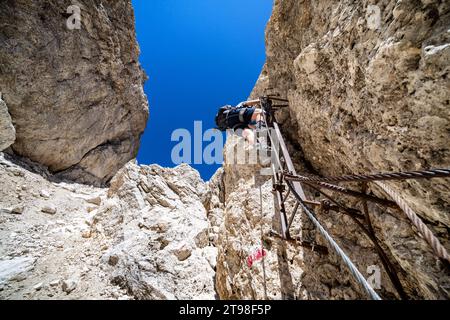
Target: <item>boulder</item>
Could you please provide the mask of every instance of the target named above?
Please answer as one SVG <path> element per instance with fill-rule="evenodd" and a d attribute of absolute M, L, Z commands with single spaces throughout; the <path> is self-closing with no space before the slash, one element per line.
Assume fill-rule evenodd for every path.
<path fill-rule="evenodd" d="M 62 177 L 88 184 L 102 184 L 108 182 L 120 168 L 137 154 L 140 137 L 144 130 L 148 116 L 148 104 L 142 85 L 146 77 L 139 64 L 139 49 L 136 39 L 133 10 L 131 0 L 105 3 L 82 0 L 76 2 L 81 12 L 80 29 L 68 28 L 66 22 L 71 20 L 71 14 L 67 14 L 69 3 L 59 1 L 21 1 L 0 1 L 0 19 L 3 23 L 0 53 L 0 86 L 16 129 L 16 138 L 12 148 L 15 153 L 47 166 Z M 2 101 L 0 107 L 0 150 L 14 142 L 14 135 Z"/>

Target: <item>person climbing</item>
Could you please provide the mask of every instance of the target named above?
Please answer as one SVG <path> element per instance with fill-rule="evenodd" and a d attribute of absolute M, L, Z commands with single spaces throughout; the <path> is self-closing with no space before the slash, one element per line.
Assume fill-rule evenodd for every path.
<path fill-rule="evenodd" d="M 239 130 L 246 141 L 251 145 L 255 145 L 256 140 L 254 130 L 262 128 L 264 126 L 263 115 L 263 110 L 255 106 L 260 103 L 259 99 L 250 101 L 242 102 L 236 106 L 227 105 L 220 108 L 215 118 L 217 129 L 224 131 L 229 129 L 234 130 Z"/>

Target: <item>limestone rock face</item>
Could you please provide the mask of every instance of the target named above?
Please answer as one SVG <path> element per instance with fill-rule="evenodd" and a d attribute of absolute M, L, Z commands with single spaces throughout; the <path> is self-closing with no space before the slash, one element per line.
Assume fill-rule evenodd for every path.
<path fill-rule="evenodd" d="M 174 169 L 164 169 L 158 166 L 137 166 L 130 163 L 114 177 L 108 193 L 108 203 L 94 216 L 94 228 L 113 240 L 110 249 L 105 252 L 104 259 L 111 265 L 113 282 L 133 293 L 136 298 L 145 299 L 215 299 L 214 280 L 215 273 L 214 266 L 210 260 L 215 264 L 216 249 L 209 244 L 209 224 L 204 203 L 208 188 L 196 171 L 185 164 Z M 120 205 L 114 205 L 115 201 L 120 201 Z"/>
<path fill-rule="evenodd" d="M 16 137 L 15 134 L 15 129 L 12 123 L 12 120 L 8 111 L 7 106 L 4 101 L 0 98 L 0 151 L 4 150 L 14 143 Z"/>
<path fill-rule="evenodd" d="M 165 169 L 158 166 L 138 166 L 130 161 L 112 180 L 110 189 L 61 182 L 43 167 L 29 161 L 23 162 L 16 158 L 0 153 L 0 252 L 0 298 L 7 299 L 216 299 L 214 279 L 217 251 L 210 240 L 211 225 L 208 220 L 205 205 L 209 200 L 211 193 L 208 184 L 202 181 L 197 171 L 186 165 L 171 169 Z M 51 207 L 58 209 L 52 215 L 41 210 Z M 20 213 L 15 209 L 21 207 Z"/>
<path fill-rule="evenodd" d="M 269 93 L 276 93 L 289 98 L 290 108 L 279 114 L 278 118 L 299 171 L 325 175 L 446 168 L 450 167 L 450 110 L 449 106 L 450 34 L 448 29 L 450 18 L 450 4 L 439 1 L 376 1 L 342 1 L 280 1 L 275 2 L 272 16 L 266 30 L 267 62 L 252 94 L 253 98 Z M 449 298 L 450 275 L 444 263 L 439 261 L 402 212 L 373 205 L 368 208 L 377 237 L 394 266 L 407 295 L 411 298 Z M 448 178 L 388 183 L 420 216 L 449 251 L 450 184 Z M 349 299 L 360 296 L 361 291 L 347 276 L 341 277 L 344 268 L 334 256 L 324 257 L 303 249 L 302 266 L 302 284 L 306 296 L 312 299 L 317 298 Z M 398 297 L 370 242 L 351 219 L 340 214 L 317 212 L 318 217 L 352 259 L 363 274 L 369 276 L 370 265 L 378 266 L 381 271 L 381 289 L 377 291 L 385 298 Z M 303 240 L 312 240 L 319 244 L 325 243 L 303 216 L 297 229 Z M 222 285 L 229 289 L 220 291 L 224 296 L 247 297 L 249 293 L 240 293 L 235 279 L 231 278 Z M 228 208 L 238 208 L 241 200 L 228 198 L 224 217 L 227 222 Z M 361 203 L 336 195 L 342 203 L 361 209 Z M 243 276 L 253 286 L 262 286 L 259 279 Z M 373 185 L 369 185 L 370 191 L 379 196 L 386 196 Z M 229 176 L 239 177 L 242 169 L 232 168 Z M 232 234 L 247 233 L 247 229 L 231 230 Z M 313 200 L 322 200 L 313 192 L 308 193 Z M 349 184 L 354 190 L 362 190 L 359 184 Z M 295 260 L 289 272 L 298 272 Z M 301 292 L 295 292 L 295 298 L 302 297 Z"/>
<path fill-rule="evenodd" d="M 322 251 L 325 245 L 323 239 L 316 235 L 307 220 L 299 213 L 293 221 L 291 235 L 295 239 L 301 238 L 302 241 L 285 241 L 280 238 L 280 218 L 275 212 L 275 204 L 272 192 L 272 181 L 269 176 L 260 175 L 262 167 L 258 164 L 235 164 L 226 156 L 232 148 L 241 148 L 240 138 L 232 137 L 227 142 L 225 150 L 225 160 L 223 176 L 224 186 L 222 222 L 217 243 L 218 250 L 217 271 L 217 291 L 220 299 L 348 299 L 365 298 L 359 292 L 345 268 L 341 266 L 338 258 L 331 254 Z M 362 262 L 372 264 L 376 257 L 369 251 Z M 294 204 L 291 198 L 287 201 L 286 208 L 290 214 L 293 210 Z M 360 251 L 354 253 L 354 257 L 359 255 Z M 299 166 L 298 170 L 306 170 Z"/>
<path fill-rule="evenodd" d="M 99 184 L 107 182 L 126 163 L 136 155 L 139 145 L 139 139 L 146 125 L 148 114 L 148 105 L 142 86 L 145 76 L 138 62 L 139 50 L 135 35 L 134 18 L 131 1 L 109 1 L 101 3 L 94 1 L 50 1 L 8 0 L 0 2 L 0 19 L 2 23 L 0 34 L 0 90 L 7 105 L 17 132 L 17 139 L 12 147 L 15 153 L 47 166 L 61 176 L 81 182 Z M 67 28 L 74 22 L 73 10 L 67 14 L 69 5 L 77 5 L 81 11 L 80 29 Z"/>
<path fill-rule="evenodd" d="M 232 163 L 229 149 L 252 150 L 237 137 L 230 137 L 225 148 L 225 165 L 206 184 L 189 165 L 167 170 L 156 165 L 142 166 L 127 161 L 134 158 L 149 113 L 142 87 L 144 76 L 138 62 L 139 51 L 135 38 L 131 1 L 74 1 L 81 9 L 81 29 L 67 29 L 67 2 L 6 0 L 0 2 L 0 88 L 6 105 L 0 100 L 0 150 L 11 145 L 15 154 L 0 154 L 0 299 L 365 299 L 363 291 L 300 209 L 292 223 L 290 241 L 281 240 L 271 177 L 262 175 L 259 163 Z M 443 1 L 377 1 L 275 0 L 273 14 L 266 30 L 267 60 L 251 97 L 277 93 L 288 98 L 291 106 L 277 115 L 297 172 L 327 175 L 449 167 L 450 115 L 449 103 L 450 5 Z M 449 299 L 450 282 L 448 265 L 439 260 L 401 211 L 370 204 L 367 209 L 378 241 L 391 262 L 408 299 Z M 378 293 L 385 299 L 400 298 L 369 239 L 350 216 L 316 205 L 316 216 L 367 279 L 379 271 Z M 450 181 L 439 179 L 388 184 L 405 199 L 449 250 Z M 362 212 L 362 202 L 330 192 L 339 202 Z M 325 199 L 313 189 L 304 187 L 308 199 L 319 205 Z M 368 190 L 381 198 L 386 196 L 370 183 Z M 290 217 L 294 205 L 291 197 L 285 204 Z M 97 186 L 64 182 L 64 177 Z M 353 190 L 363 190 L 363 184 L 349 184 Z M 108 188 L 98 186 L 110 181 Z"/>

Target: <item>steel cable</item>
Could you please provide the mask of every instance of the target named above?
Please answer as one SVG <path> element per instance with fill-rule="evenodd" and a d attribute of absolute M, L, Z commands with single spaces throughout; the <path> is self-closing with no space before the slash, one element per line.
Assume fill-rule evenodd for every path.
<path fill-rule="evenodd" d="M 289 187 L 306 214 L 312 222 L 329 244 L 331 247 L 342 260 L 356 280 L 370 297 L 371 299 L 376 300 L 382 300 L 379 296 L 369 284 L 367 281 L 350 259 L 334 240 L 322 226 L 308 207 L 304 203 L 299 194 L 298 195 L 290 181 L 286 181 Z"/>

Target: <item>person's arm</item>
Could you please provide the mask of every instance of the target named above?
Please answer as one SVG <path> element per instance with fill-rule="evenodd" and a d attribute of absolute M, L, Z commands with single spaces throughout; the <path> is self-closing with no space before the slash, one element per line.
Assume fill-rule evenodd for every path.
<path fill-rule="evenodd" d="M 260 104 L 260 99 L 255 99 L 257 100 L 251 100 L 240 103 L 247 106 L 252 106 Z"/>
<path fill-rule="evenodd" d="M 244 106 L 254 106 L 260 104 L 260 100 L 258 99 L 256 100 L 254 100 L 244 101 L 238 104 L 236 107 L 237 108 Z"/>

